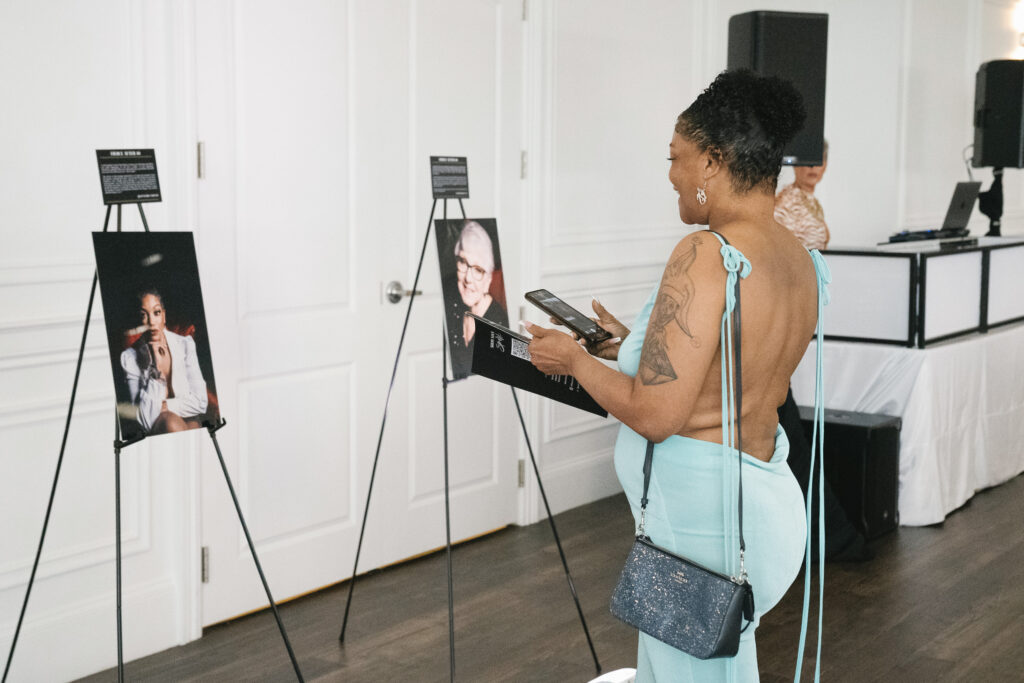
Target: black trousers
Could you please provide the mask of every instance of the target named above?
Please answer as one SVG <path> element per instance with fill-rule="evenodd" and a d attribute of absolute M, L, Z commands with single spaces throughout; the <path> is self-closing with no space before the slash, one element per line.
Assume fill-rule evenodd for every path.
<path fill-rule="evenodd" d="M 798 481 L 806 502 L 808 491 L 808 480 L 810 472 L 811 447 L 802 427 L 798 408 L 790 388 L 785 403 L 778 408 L 779 421 L 787 435 L 790 445 L 788 463 Z M 826 479 L 824 487 L 825 521 L 826 539 L 825 554 L 827 558 L 835 557 L 857 539 L 858 533 L 843 510 Z M 812 525 L 809 531 L 812 535 L 812 553 L 817 555 L 818 511 L 818 488 L 816 480 L 813 489 Z"/>

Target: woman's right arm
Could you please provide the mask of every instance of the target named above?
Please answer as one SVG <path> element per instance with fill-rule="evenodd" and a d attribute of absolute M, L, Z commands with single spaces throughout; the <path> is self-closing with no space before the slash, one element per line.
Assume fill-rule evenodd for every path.
<path fill-rule="evenodd" d="M 606 410 L 639 434 L 657 442 L 679 432 L 686 426 L 718 350 L 721 321 L 725 303 L 725 274 L 719 252 L 719 242 L 698 231 L 683 239 L 673 252 L 665 271 L 660 289 L 649 320 L 637 376 L 631 377 L 609 367 L 586 354 L 568 335 L 534 326 L 528 329 L 535 336 L 529 347 L 533 364 L 547 374 L 570 374 Z"/>

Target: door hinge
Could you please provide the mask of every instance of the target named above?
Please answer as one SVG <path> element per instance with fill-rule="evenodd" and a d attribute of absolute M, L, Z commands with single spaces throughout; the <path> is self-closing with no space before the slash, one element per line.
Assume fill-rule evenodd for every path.
<path fill-rule="evenodd" d="M 202 180 L 205 176 L 205 143 L 201 141 L 198 141 L 196 147 L 197 177 Z"/>
<path fill-rule="evenodd" d="M 525 469 L 525 459 L 518 459 L 518 487 L 522 489 L 525 485 L 526 470 Z"/>
<path fill-rule="evenodd" d="M 522 0 L 522 21 L 528 21 L 528 0 Z"/>
<path fill-rule="evenodd" d="M 521 152 L 521 179 L 525 179 L 527 176 L 527 153 L 524 149 Z"/>
<path fill-rule="evenodd" d="M 209 546 L 201 546 L 201 583 L 209 583 Z"/>

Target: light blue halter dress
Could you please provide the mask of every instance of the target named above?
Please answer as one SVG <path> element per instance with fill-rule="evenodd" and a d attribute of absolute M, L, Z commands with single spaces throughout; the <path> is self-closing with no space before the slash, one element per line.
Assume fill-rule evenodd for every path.
<path fill-rule="evenodd" d="M 774 456 L 767 462 L 743 453 L 743 503 L 746 570 L 755 594 L 755 621 L 742 635 L 736 657 L 700 660 L 640 632 L 636 683 L 759 681 L 754 632 L 761 616 L 777 604 L 793 582 L 808 551 L 807 534 L 809 512 L 799 486 L 788 465 L 789 442 L 781 426 L 777 429 Z M 738 459 L 728 431 L 723 428 L 723 445 L 674 435 L 655 446 L 645 530 L 655 544 L 714 570 L 734 576 L 739 575 L 738 496 Z M 614 457 L 615 468 L 635 518 L 639 521 L 646 439 L 623 424 L 617 439 Z M 733 289 L 737 277 L 747 277 L 752 266 L 739 251 L 723 242 L 721 253 L 729 275 L 726 287 L 727 305 L 722 324 L 723 380 L 732 356 L 731 312 L 735 303 Z M 657 286 L 637 317 L 617 356 L 620 371 L 631 376 L 636 376 L 648 323 L 657 293 Z M 812 252 L 819 290 L 819 338 L 821 327 L 821 307 L 827 298 L 828 269 L 817 250 Z M 723 426 L 731 424 L 734 404 L 728 382 L 723 381 Z M 805 595 L 805 625 L 809 595 Z"/>

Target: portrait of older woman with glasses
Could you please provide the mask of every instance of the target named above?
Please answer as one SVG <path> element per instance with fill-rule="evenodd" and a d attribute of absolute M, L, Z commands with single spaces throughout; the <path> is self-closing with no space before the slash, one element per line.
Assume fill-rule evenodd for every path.
<path fill-rule="evenodd" d="M 505 326 L 509 324 L 504 302 L 504 294 L 500 271 L 500 253 L 497 242 L 496 223 L 491 219 L 458 221 L 442 221 L 438 223 L 437 240 L 442 273 L 442 283 L 446 312 L 447 334 L 453 377 L 457 379 L 467 376 L 471 370 L 473 344 L 476 331 L 476 322 L 471 313 Z M 489 223 L 491 231 L 484 227 L 483 223 Z"/>

